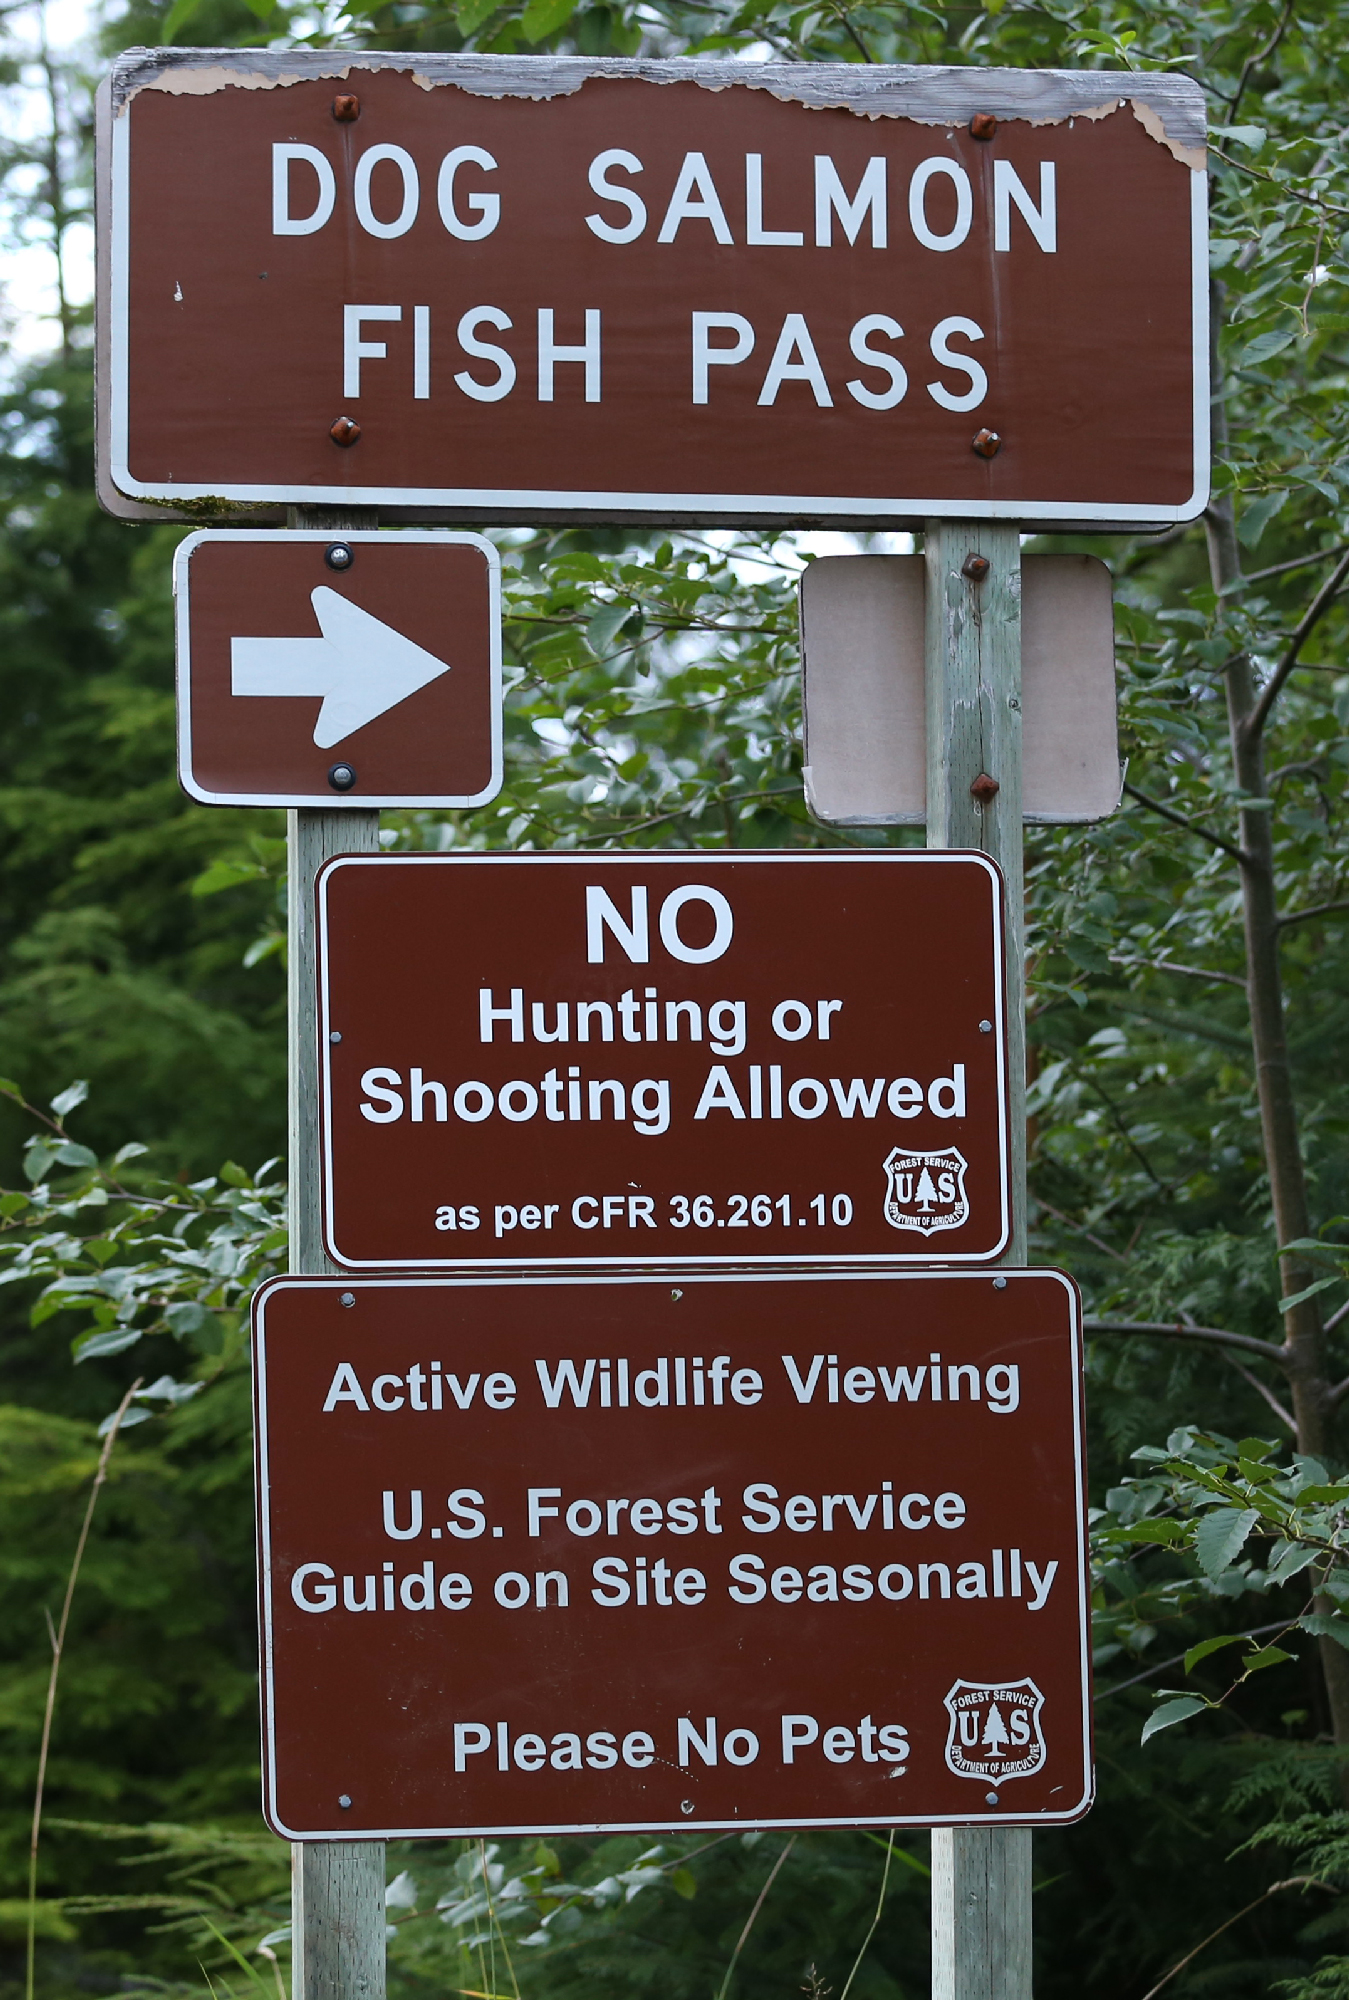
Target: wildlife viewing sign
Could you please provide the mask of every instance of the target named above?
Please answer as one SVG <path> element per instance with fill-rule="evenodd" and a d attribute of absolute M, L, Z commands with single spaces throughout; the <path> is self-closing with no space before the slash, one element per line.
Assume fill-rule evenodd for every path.
<path fill-rule="evenodd" d="M 1092 1797 L 1079 1304 L 1072 1280 L 1052 1270 L 998 1272 L 579 1278 L 272 1279 L 254 1303 L 265 1816 L 279 1835 L 302 1840 L 709 1827 L 1061 1823 L 1082 1817 Z"/>
<path fill-rule="evenodd" d="M 483 1269 L 554 1265 L 729 1268 L 748 1265 L 965 1263 L 991 1260 L 1007 1248 L 1009 1219 L 1001 876 L 978 853 L 877 853 L 341 856 L 324 867 L 317 885 L 325 1239 L 330 1255 L 345 1268 Z"/>
<path fill-rule="evenodd" d="M 934 515 L 1065 525 L 1163 525 L 1198 516 L 1208 494 L 1206 186 L 1202 92 L 1191 79 L 1165 74 L 240 50 L 167 51 L 123 55 L 101 97 L 101 489 L 108 504 L 217 501 L 373 505 L 426 519 L 818 522 L 875 526 Z"/>

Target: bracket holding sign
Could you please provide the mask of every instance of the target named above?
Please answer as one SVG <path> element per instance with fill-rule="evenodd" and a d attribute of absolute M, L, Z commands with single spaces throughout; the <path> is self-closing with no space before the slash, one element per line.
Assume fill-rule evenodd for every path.
<path fill-rule="evenodd" d="M 266 1818 L 283 1838 L 323 1840 L 731 1826 L 1053 1824 L 1080 1819 L 1093 1797 L 1079 1303 L 1072 1281 L 1054 1270 L 790 1278 L 273 1280 L 257 1295 L 254 1333 Z"/>

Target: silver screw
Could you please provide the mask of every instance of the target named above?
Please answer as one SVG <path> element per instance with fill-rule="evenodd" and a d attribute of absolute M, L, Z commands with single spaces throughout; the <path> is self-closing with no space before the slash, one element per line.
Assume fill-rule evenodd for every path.
<path fill-rule="evenodd" d="M 344 1307 L 354 1307 L 356 1301 L 355 1294 L 351 1292 L 343 1292 L 340 1296 L 340 1304 Z"/>
<path fill-rule="evenodd" d="M 342 1034 L 338 1031 L 331 1031 L 329 1037 L 330 1043 L 335 1044 L 339 1044 L 342 1040 Z"/>
<path fill-rule="evenodd" d="M 351 1807 L 352 1801 L 349 1795 L 344 1794 L 339 1796 L 338 1804 L 341 1809 L 348 1809 Z"/>
<path fill-rule="evenodd" d="M 685 1814 L 691 1814 L 694 1810 L 694 1802 L 690 1801 L 683 1801 L 681 1804 L 681 1811 Z"/>
<path fill-rule="evenodd" d="M 999 1795 L 995 1792 L 989 1792 L 986 1796 L 986 1802 L 991 1806 L 997 1806 L 999 1803 Z"/>
<path fill-rule="evenodd" d="M 991 1033 L 993 1025 L 991 1021 L 982 1019 L 979 1023 L 979 1032 L 983 1034 Z"/>
<path fill-rule="evenodd" d="M 1007 1285 L 1007 1280 L 1005 1276 L 998 1276 L 993 1279 L 993 1285 L 995 1289 L 1005 1289 Z"/>

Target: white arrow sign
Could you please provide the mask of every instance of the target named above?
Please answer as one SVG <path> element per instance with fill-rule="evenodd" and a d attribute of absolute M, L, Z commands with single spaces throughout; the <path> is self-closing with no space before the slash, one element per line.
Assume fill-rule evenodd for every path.
<path fill-rule="evenodd" d="M 323 697 L 312 738 L 318 747 L 331 748 L 448 671 L 449 666 L 331 588 L 319 585 L 310 594 L 322 638 L 231 638 L 231 687 L 234 697 Z"/>

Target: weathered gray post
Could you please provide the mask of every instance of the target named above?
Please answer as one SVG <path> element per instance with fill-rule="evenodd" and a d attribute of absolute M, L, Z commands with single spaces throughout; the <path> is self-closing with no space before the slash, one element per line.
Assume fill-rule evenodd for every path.
<path fill-rule="evenodd" d="M 1005 1262 L 1021 1265 L 1026 1257 L 1026 1124 L 1021 716 L 1020 532 L 1015 526 L 935 521 L 925 527 L 926 632 L 927 846 L 980 849 L 999 864 L 1006 882 L 1006 972 L 1011 1158 L 1012 1234 Z M 1031 1833 L 1027 1828 L 934 1828 L 932 1836 L 932 2000 L 1031 2000 Z"/>
<path fill-rule="evenodd" d="M 314 887 L 317 870 L 333 854 L 372 851 L 378 849 L 379 813 L 345 808 L 288 812 L 288 1005 L 290 1270 L 297 1274 L 333 1274 L 336 1269 L 322 1250 L 319 1159 L 319 1088 Z M 385 1847 L 382 1841 L 295 1843 L 292 1847 L 292 2000 L 385 2000 Z M 292 510 L 289 525 L 299 528 L 331 528 L 335 534 L 374 522 L 365 518 L 322 510 Z"/>

